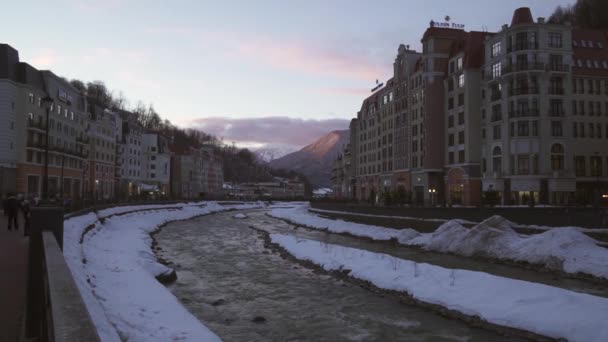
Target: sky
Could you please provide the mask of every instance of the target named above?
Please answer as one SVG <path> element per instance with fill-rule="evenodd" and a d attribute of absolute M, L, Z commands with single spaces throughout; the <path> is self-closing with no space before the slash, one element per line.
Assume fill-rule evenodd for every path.
<path fill-rule="evenodd" d="M 103 80 L 110 89 L 123 92 L 133 107 L 139 102 L 151 103 L 162 116 L 181 127 L 197 127 L 243 146 L 284 145 L 298 148 L 319 138 L 319 127 L 326 127 L 326 132 L 346 128 L 377 79 L 383 81 L 391 76 L 392 65 L 398 46 L 402 43 L 420 50 L 420 38 L 432 19 L 440 21 L 448 14 L 455 23 L 464 24 L 466 30 L 499 30 L 502 24 L 509 23 L 514 9 L 523 6 L 531 7 L 533 17 L 548 17 L 556 6 L 572 3 L 566 0 L 428 0 L 424 1 L 394 0 L 361 1 L 333 0 L 184 1 L 138 0 L 55 0 L 51 1 L 7 0 L 3 7 L 3 17 L 0 21 L 1 43 L 8 43 L 19 51 L 21 59 L 39 69 L 50 69 L 58 75 L 85 81 Z M 278 135 L 269 134 L 269 127 L 283 131 Z M 247 137 L 243 137 L 243 127 L 250 127 Z"/>

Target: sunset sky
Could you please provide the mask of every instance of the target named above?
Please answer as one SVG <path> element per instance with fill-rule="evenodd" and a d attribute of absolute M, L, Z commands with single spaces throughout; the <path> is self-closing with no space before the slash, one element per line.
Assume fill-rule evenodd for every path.
<path fill-rule="evenodd" d="M 310 127 L 327 127 L 327 131 L 347 128 L 347 121 L 354 116 L 376 79 L 384 80 L 390 76 L 393 61 L 398 45 L 403 42 L 419 50 L 421 36 L 431 19 L 440 20 L 449 14 L 453 22 L 465 24 L 467 30 L 498 30 L 502 24 L 510 22 L 513 9 L 522 6 L 530 6 L 534 17 L 549 16 L 556 6 L 573 2 L 564 0 L 521 1 L 487 0 L 456 1 L 450 0 L 406 1 L 326 1 L 318 0 L 296 1 L 143 1 L 111 0 L 101 1 L 75 0 L 29 1 L 21 0 L 4 4 L 0 28 L 3 43 L 8 43 L 19 51 L 21 59 L 40 69 L 51 69 L 58 75 L 85 81 L 103 80 L 111 90 L 122 90 L 133 106 L 140 100 L 153 104 L 161 115 L 182 126 L 199 126 L 228 140 L 249 144 L 276 143 L 299 146 L 318 138 L 318 132 L 294 135 L 290 141 L 288 131 L 275 136 L 267 132 L 283 127 L 308 132 Z M 242 138 L 243 126 L 252 127 L 246 139 Z"/>

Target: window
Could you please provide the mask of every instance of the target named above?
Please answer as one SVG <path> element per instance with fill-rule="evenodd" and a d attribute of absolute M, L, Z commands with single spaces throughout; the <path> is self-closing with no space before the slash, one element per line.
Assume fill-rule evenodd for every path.
<path fill-rule="evenodd" d="M 448 139 L 448 146 L 453 146 L 454 144 L 454 134 L 449 134 Z"/>
<path fill-rule="evenodd" d="M 452 128 L 454 125 L 454 117 L 453 115 L 449 115 L 448 118 L 448 128 Z M 607 105 L 608 107 L 608 102 L 606 103 Z"/>
<path fill-rule="evenodd" d="M 553 171 L 559 171 L 564 169 L 564 149 L 562 145 L 560 144 L 554 144 L 551 148 L 551 167 Z"/>
<path fill-rule="evenodd" d="M 493 127 L 493 139 L 496 140 L 501 139 L 501 127 L 500 125 L 496 125 L 494 126 Z"/>
<path fill-rule="evenodd" d="M 501 52 L 501 42 L 497 42 L 492 45 L 491 56 L 493 58 L 499 56 Z"/>
<path fill-rule="evenodd" d="M 517 124 L 517 135 L 521 137 L 525 137 L 529 136 L 529 122 L 527 121 L 518 121 Z"/>
<path fill-rule="evenodd" d="M 562 46 L 562 37 L 561 33 L 555 32 L 550 32 L 549 35 L 549 47 L 554 48 L 561 48 Z"/>
<path fill-rule="evenodd" d="M 458 134 L 458 143 L 460 144 L 464 144 L 465 142 L 465 136 L 464 131 L 460 131 Z"/>
<path fill-rule="evenodd" d="M 458 153 L 459 157 L 459 161 L 460 163 L 464 163 L 465 161 L 465 151 L 463 150 L 459 150 Z"/>
<path fill-rule="evenodd" d="M 560 137 L 563 135 L 562 126 L 562 122 L 560 121 L 551 121 L 552 136 L 555 137 Z"/>
<path fill-rule="evenodd" d="M 585 136 L 585 128 L 584 123 L 579 123 L 579 134 L 581 138 L 584 138 Z"/>
<path fill-rule="evenodd" d="M 451 96 L 449 99 L 448 97 L 448 109 L 453 109 L 454 105 L 454 100 Z"/>
<path fill-rule="evenodd" d="M 589 123 L 589 136 L 590 138 L 594 138 L 594 125 L 593 123 Z"/>
<path fill-rule="evenodd" d="M 450 164 L 454 164 L 454 154 L 453 152 L 449 152 L 448 155 L 448 163 Z"/>
<path fill-rule="evenodd" d="M 501 62 L 499 62 L 492 65 L 492 77 L 493 79 L 497 78 L 501 76 L 501 70 L 502 72 L 501 66 Z"/>
<path fill-rule="evenodd" d="M 529 155 L 518 155 L 517 158 L 518 175 L 526 175 L 530 173 L 529 168 Z"/>
<path fill-rule="evenodd" d="M 29 93 L 28 98 L 28 100 L 30 104 L 34 104 L 35 100 L 34 94 L 33 93 Z"/>
<path fill-rule="evenodd" d="M 578 135 L 578 129 L 577 131 L 578 126 L 576 122 L 574 122 L 572 126 L 572 135 L 575 139 Z"/>
<path fill-rule="evenodd" d="M 585 157 L 583 156 L 575 156 L 575 175 L 578 177 L 582 177 L 586 175 L 585 164 Z"/>
<path fill-rule="evenodd" d="M 601 157 L 599 156 L 592 156 L 590 157 L 591 171 L 591 176 L 593 177 L 597 177 L 602 176 L 602 166 Z"/>
<path fill-rule="evenodd" d="M 538 122 L 539 121 L 536 120 L 532 121 L 532 136 L 538 136 Z"/>
<path fill-rule="evenodd" d="M 500 147 L 497 146 L 493 148 L 492 155 L 492 166 L 493 172 L 501 172 L 502 170 L 501 159 L 502 161 L 502 155 Z"/>
<path fill-rule="evenodd" d="M 459 75 L 458 83 L 458 87 L 460 88 L 464 87 L 465 83 L 465 78 L 464 74 L 460 74 L 462 75 Z"/>
<path fill-rule="evenodd" d="M 463 68 L 463 61 L 462 57 L 459 57 L 457 60 L 457 70 L 462 70 Z"/>
<path fill-rule="evenodd" d="M 459 112 L 458 115 L 458 123 L 459 125 L 463 125 L 465 121 L 464 114 L 464 112 Z"/>

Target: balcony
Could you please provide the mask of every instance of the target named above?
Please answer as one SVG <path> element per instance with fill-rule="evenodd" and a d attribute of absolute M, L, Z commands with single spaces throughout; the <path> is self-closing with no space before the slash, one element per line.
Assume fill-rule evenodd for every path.
<path fill-rule="evenodd" d="M 27 147 L 29 148 L 44 149 L 45 147 L 45 146 L 44 142 L 40 141 L 32 141 L 28 140 L 27 143 Z"/>
<path fill-rule="evenodd" d="M 547 71 L 554 72 L 561 72 L 566 73 L 570 72 L 570 65 L 555 63 L 551 63 L 547 65 Z"/>
<path fill-rule="evenodd" d="M 76 139 L 76 143 L 83 144 L 89 144 L 90 139 L 89 138 L 88 136 L 83 136 L 85 137 L 77 137 Z"/>
<path fill-rule="evenodd" d="M 554 87 L 550 87 L 548 90 L 548 94 L 553 95 L 564 95 L 565 91 L 564 92 L 564 88 Z"/>
<path fill-rule="evenodd" d="M 515 44 L 507 46 L 507 53 L 510 53 L 516 51 L 529 50 L 533 50 L 538 49 L 538 42 L 520 41 L 516 41 Z"/>
<path fill-rule="evenodd" d="M 509 96 L 529 95 L 535 95 L 539 94 L 539 88 L 535 87 L 520 87 L 518 88 L 514 88 L 510 89 Z"/>
<path fill-rule="evenodd" d="M 36 122 L 33 120 L 27 120 L 27 125 L 28 129 L 31 129 L 39 131 L 46 131 L 46 125 L 42 122 Z"/>
<path fill-rule="evenodd" d="M 548 112 L 548 116 L 553 117 L 564 117 L 565 115 L 563 109 L 552 109 Z"/>
<path fill-rule="evenodd" d="M 504 75 L 515 72 L 530 71 L 545 71 L 545 64 L 541 63 L 518 63 L 506 66 L 502 69 L 502 74 Z"/>
<path fill-rule="evenodd" d="M 539 115 L 539 110 L 537 109 L 523 109 L 519 110 L 513 110 L 509 112 L 509 118 L 513 118 L 532 117 L 538 117 Z"/>
<path fill-rule="evenodd" d="M 495 92 L 497 93 L 492 93 L 490 97 L 491 101 L 494 102 L 492 101 L 497 101 L 501 99 L 501 92 Z"/>
<path fill-rule="evenodd" d="M 495 122 L 503 120 L 502 119 L 502 114 L 500 113 L 493 113 L 491 116 L 491 122 Z"/>

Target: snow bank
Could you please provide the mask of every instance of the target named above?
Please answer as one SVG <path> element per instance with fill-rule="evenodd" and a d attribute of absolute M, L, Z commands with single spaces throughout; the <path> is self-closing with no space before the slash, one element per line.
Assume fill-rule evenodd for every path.
<path fill-rule="evenodd" d="M 242 213 L 238 213 L 234 215 L 233 218 L 238 219 L 244 219 L 248 218 L 248 216 Z"/>
<path fill-rule="evenodd" d="M 525 330 L 554 338 L 564 338 L 570 341 L 608 341 L 608 327 L 605 323 L 608 318 L 608 299 L 570 291 L 545 285 L 495 276 L 486 273 L 455 269 L 449 269 L 427 264 L 414 262 L 377 253 L 279 234 L 270 234 L 271 240 L 284 248 L 296 258 L 310 261 L 321 266 L 326 270 L 350 270 L 350 276 L 370 282 L 380 288 L 408 293 L 418 300 L 439 305 L 472 316 L 477 316 L 494 324 Z"/>
<path fill-rule="evenodd" d="M 181 304 L 165 287 L 156 280 L 155 276 L 171 271 L 165 266 L 158 263 L 151 249 L 151 238 L 149 234 L 162 225 L 172 221 L 189 219 L 199 215 L 230 209 L 246 209 L 260 206 L 256 204 L 221 206 L 214 202 L 209 202 L 204 206 L 192 204 L 173 205 L 176 209 L 158 209 L 151 211 L 126 213 L 125 215 L 106 218 L 103 224 L 98 221 L 98 216 L 93 213 L 71 218 L 64 222 L 64 255 L 98 331 L 102 341 L 166 341 L 170 340 L 219 341 L 218 337 L 214 334 L 184 308 Z M 98 212 L 103 216 L 124 211 L 122 207 Z M 95 224 L 94 228 L 87 232 L 81 245 L 79 241 L 82 234 L 90 224 Z M 136 210 L 153 208 L 137 206 Z"/>
<path fill-rule="evenodd" d="M 297 224 L 312 228 L 327 230 L 334 233 L 347 233 L 356 236 L 369 238 L 375 240 L 384 240 L 397 239 L 401 234 L 401 230 L 355 223 L 351 222 L 347 222 L 339 219 L 334 220 L 322 218 L 318 216 L 309 213 L 310 204 L 306 203 L 292 208 L 277 208 L 270 211 L 269 215 L 273 217 L 287 220 Z"/>
<path fill-rule="evenodd" d="M 555 228 L 536 235 L 521 235 L 514 231 L 515 224 L 499 216 L 489 218 L 469 229 L 463 226 L 461 220 L 454 220 L 444 223 L 433 233 L 421 233 L 409 228 L 400 230 L 322 218 L 308 212 L 309 205 L 303 205 L 292 209 L 272 209 L 269 215 L 278 218 L 285 219 L 297 224 L 338 233 L 345 233 L 380 240 L 397 239 L 400 244 L 418 246 L 427 250 L 469 256 L 477 256 L 521 262 L 526 262 L 569 273 L 582 273 L 608 279 L 608 249 L 598 246 L 596 241 L 575 228 Z"/>

